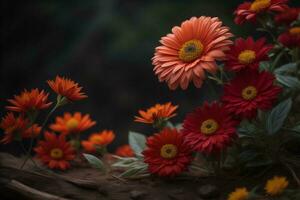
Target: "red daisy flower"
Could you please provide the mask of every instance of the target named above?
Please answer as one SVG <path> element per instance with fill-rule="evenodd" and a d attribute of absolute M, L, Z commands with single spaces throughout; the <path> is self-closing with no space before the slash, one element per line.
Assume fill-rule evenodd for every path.
<path fill-rule="evenodd" d="M 236 24 L 242 24 L 246 21 L 248 21 L 255 22 L 256 20 L 257 15 L 261 13 L 270 11 L 273 12 L 281 12 L 285 11 L 288 7 L 286 3 L 289 1 L 287 0 L 255 0 L 252 2 L 245 2 L 242 4 L 238 6 L 234 13 L 236 15 L 235 20 L 234 20 Z"/>
<path fill-rule="evenodd" d="M 71 167 L 69 161 L 73 160 L 75 157 L 75 152 L 73 148 L 72 149 L 71 144 L 65 141 L 65 136 L 63 135 L 56 136 L 55 134 L 49 132 L 45 132 L 44 137 L 45 135 L 45 141 L 40 141 L 38 142 L 38 146 L 34 149 L 37 154 L 37 157 L 45 164 L 49 166 L 49 168 L 54 169 L 59 169 L 64 170 Z"/>
<path fill-rule="evenodd" d="M 135 156 L 134 152 L 130 146 L 131 145 L 123 145 L 117 148 L 115 153 L 117 156 L 126 157 L 133 157 Z"/>
<path fill-rule="evenodd" d="M 289 8 L 284 12 L 280 13 L 276 15 L 274 19 L 276 23 L 277 24 L 290 25 L 290 24 L 298 19 L 300 15 L 300 8 Z"/>
<path fill-rule="evenodd" d="M 226 105 L 225 107 L 231 112 L 235 114 L 244 118 L 252 118 L 256 117 L 257 109 L 266 110 L 271 108 L 278 95 L 282 90 L 279 86 L 275 86 L 273 83 L 275 79 L 274 75 L 268 72 L 258 72 L 258 70 L 246 70 L 240 72 L 230 83 L 224 86 L 224 94 L 222 100 Z"/>
<path fill-rule="evenodd" d="M 191 162 L 192 158 L 190 154 L 190 147 L 184 142 L 184 138 L 182 134 L 178 133 L 176 129 L 169 129 L 165 128 L 161 132 L 149 137 L 146 142 L 147 146 L 146 150 L 143 151 L 144 158 L 144 162 L 148 164 L 148 169 L 151 173 L 156 174 L 160 176 L 174 176 L 181 173 L 182 171 L 186 170 L 188 164 Z"/>
<path fill-rule="evenodd" d="M 268 53 L 273 47 L 274 46 L 265 44 L 265 38 L 262 38 L 256 41 L 254 41 L 252 37 L 248 37 L 246 40 L 239 38 L 235 40 L 235 43 L 227 53 L 227 59 L 225 63 L 225 66 L 227 70 L 232 71 L 240 71 L 241 69 L 248 68 L 256 69 L 259 67 L 259 63 L 262 61 L 268 60 Z"/>
<path fill-rule="evenodd" d="M 197 151 L 202 152 L 206 154 L 215 153 L 219 152 L 231 143 L 232 139 L 236 137 L 236 128 L 235 130 L 236 122 L 231 117 L 231 116 L 227 109 L 218 102 L 214 102 L 209 105 L 206 101 L 203 106 L 195 109 L 195 111 L 187 115 L 185 119 L 183 124 L 183 128 L 182 132 L 188 145 Z"/>
<path fill-rule="evenodd" d="M 300 26 L 298 27 L 294 27 L 290 28 L 287 32 L 283 33 L 278 37 L 278 41 L 284 45 L 285 46 L 289 48 L 293 48 L 300 47 Z"/>
<path fill-rule="evenodd" d="M 47 102 L 48 98 L 48 93 L 45 93 L 44 90 L 40 91 L 37 89 L 33 89 L 30 91 L 24 90 L 20 95 L 16 95 L 15 94 L 14 99 L 10 99 L 7 101 L 13 105 L 11 106 L 7 106 L 6 108 L 11 111 L 18 112 L 31 112 L 33 111 L 45 109 L 49 107 L 52 103 Z"/>
<path fill-rule="evenodd" d="M 36 124 L 30 126 L 29 120 L 27 119 L 22 115 L 15 117 L 13 113 L 9 112 L 6 116 L 2 118 L 0 125 L 0 128 L 3 129 L 5 135 L 4 136 L 0 143 L 8 144 L 14 140 L 20 140 L 23 138 L 28 138 L 35 137 L 40 134 L 41 128 Z"/>

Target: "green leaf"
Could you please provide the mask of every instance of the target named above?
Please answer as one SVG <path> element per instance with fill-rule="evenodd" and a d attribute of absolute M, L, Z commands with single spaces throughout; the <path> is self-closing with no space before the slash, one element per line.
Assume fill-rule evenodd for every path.
<path fill-rule="evenodd" d="M 260 66 L 259 66 L 261 70 L 270 71 L 271 66 L 269 62 L 260 62 Z"/>
<path fill-rule="evenodd" d="M 173 124 L 169 121 L 166 122 L 166 127 L 174 129 L 172 128 L 175 128 Z"/>
<path fill-rule="evenodd" d="M 93 155 L 89 154 L 83 154 L 83 155 L 85 158 L 89 163 L 90 164 L 96 168 L 105 171 L 105 167 L 103 163 L 100 159 Z"/>
<path fill-rule="evenodd" d="M 297 63 L 290 63 L 283 65 L 278 68 L 274 71 L 276 74 L 282 74 L 291 72 L 295 72 L 297 69 Z"/>
<path fill-rule="evenodd" d="M 255 133 L 257 129 L 255 125 L 250 123 L 248 120 L 243 120 L 240 124 L 240 126 L 238 128 L 238 132 L 240 137 L 253 137 L 253 133 Z"/>
<path fill-rule="evenodd" d="M 275 107 L 272 110 L 269 114 L 267 118 L 266 128 L 269 135 L 270 133 L 270 135 L 274 134 L 279 131 L 288 115 L 288 114 L 290 111 L 292 105 L 292 101 L 291 98 L 288 99 L 280 103 Z"/>
<path fill-rule="evenodd" d="M 145 149 L 146 145 L 146 137 L 142 134 L 135 132 L 130 131 L 129 134 L 129 144 L 134 151 L 136 155 L 141 156 L 142 151 Z"/>
<path fill-rule="evenodd" d="M 292 89 L 300 89 L 300 83 L 299 79 L 298 79 L 295 77 L 284 75 L 277 74 L 276 77 L 277 81 L 284 86 L 285 86 Z"/>
<path fill-rule="evenodd" d="M 244 163 L 246 163 L 250 161 L 255 159 L 257 156 L 258 155 L 256 151 L 252 149 L 251 149 L 244 151 L 239 154 L 239 160 Z"/>
<path fill-rule="evenodd" d="M 290 129 L 295 132 L 300 133 L 300 124 L 299 124 L 294 127 Z"/>

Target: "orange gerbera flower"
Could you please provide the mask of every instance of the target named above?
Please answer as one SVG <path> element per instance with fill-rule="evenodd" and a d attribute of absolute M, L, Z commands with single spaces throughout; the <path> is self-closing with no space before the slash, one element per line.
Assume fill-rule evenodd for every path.
<path fill-rule="evenodd" d="M 38 146 L 34 149 L 37 154 L 37 157 L 45 164 L 49 166 L 49 168 L 54 169 L 59 169 L 64 170 L 70 167 L 70 165 L 69 161 L 73 160 L 75 157 L 75 152 L 70 143 L 66 142 L 65 140 L 65 136 L 63 135 L 57 136 L 53 133 L 45 132 L 44 137 L 45 135 L 45 140 L 43 141 L 39 141 Z"/>
<path fill-rule="evenodd" d="M 114 132 L 110 130 L 103 130 L 103 131 L 98 133 L 94 133 L 89 136 L 88 140 L 80 142 L 85 150 L 89 152 L 96 152 L 97 148 L 105 147 L 106 146 L 112 142 L 114 140 L 115 136 Z"/>
<path fill-rule="evenodd" d="M 96 122 L 91 120 L 90 117 L 90 115 L 86 114 L 87 115 L 83 115 L 79 112 L 75 112 L 73 115 L 67 112 L 66 114 L 65 112 L 63 117 L 56 117 L 56 121 L 55 123 L 50 125 L 50 128 L 54 131 L 59 132 L 63 134 L 78 133 L 82 132 L 90 128 L 96 124 Z"/>
<path fill-rule="evenodd" d="M 52 103 L 51 102 L 47 102 L 49 94 L 44 92 L 44 90 L 40 91 L 37 89 L 32 89 L 31 91 L 27 91 L 26 88 L 20 95 L 16 95 L 15 94 L 14 99 L 10 99 L 7 101 L 13 105 L 11 106 L 6 106 L 7 109 L 12 111 L 19 112 L 31 112 L 33 111 L 45 109 L 49 107 Z"/>
<path fill-rule="evenodd" d="M 135 120 L 136 122 L 147 123 L 157 123 L 158 121 L 162 121 L 167 120 L 177 115 L 174 113 L 178 107 L 177 105 L 175 106 L 169 102 L 165 104 L 156 104 L 155 106 L 151 107 L 145 111 L 141 110 L 139 110 L 139 112 L 140 116 L 135 116 Z"/>
<path fill-rule="evenodd" d="M 232 42 L 228 39 L 233 36 L 229 31 L 229 27 L 222 26 L 222 22 L 216 17 L 212 18 L 203 16 L 201 18 L 193 17 L 189 20 L 183 22 L 180 27 L 176 26 L 172 28 L 172 33 L 166 36 L 161 38 L 160 43 L 163 45 L 156 47 L 154 57 L 152 58 L 154 67 L 155 74 L 158 76 L 160 82 L 165 81 L 167 82 L 170 89 L 176 89 L 179 85 L 182 89 L 186 89 L 192 80 L 196 87 L 200 88 L 205 78 L 205 70 L 211 73 L 215 73 L 217 70 L 216 60 L 223 60 L 225 56 L 224 52 Z"/>
<path fill-rule="evenodd" d="M 135 153 L 134 155 L 134 152 L 130 146 L 131 145 L 123 145 L 117 148 L 115 153 L 117 156 L 126 157 L 134 157 Z"/>
<path fill-rule="evenodd" d="M 15 117 L 13 113 L 9 112 L 6 116 L 2 118 L 0 125 L 0 128 L 4 130 L 4 134 L 5 134 L 3 138 L 0 142 L 6 144 L 11 142 L 14 140 L 20 140 L 23 138 L 28 138 L 35 137 L 40 134 L 41 128 L 36 124 L 30 126 L 29 120 L 27 119 L 22 115 Z"/>
<path fill-rule="evenodd" d="M 68 100 L 73 101 L 79 100 L 88 97 L 82 92 L 81 91 L 82 87 L 80 87 L 79 88 L 78 83 L 76 83 L 70 79 L 64 78 L 65 77 L 56 76 L 56 79 L 54 80 L 48 80 L 47 82 L 50 87 L 58 94 L 62 96 L 67 98 Z"/>

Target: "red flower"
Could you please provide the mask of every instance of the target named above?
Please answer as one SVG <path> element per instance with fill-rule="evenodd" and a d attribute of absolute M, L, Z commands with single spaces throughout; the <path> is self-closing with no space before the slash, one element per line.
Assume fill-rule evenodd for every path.
<path fill-rule="evenodd" d="M 290 25 L 290 24 L 298 19 L 300 12 L 300 8 L 289 8 L 284 12 L 280 13 L 275 16 L 275 20 L 276 24 Z"/>
<path fill-rule="evenodd" d="M 300 47 L 300 26 L 298 27 L 294 27 L 290 28 L 287 32 L 283 33 L 278 37 L 278 41 L 284 45 L 285 46 L 289 48 L 293 48 Z"/>
<path fill-rule="evenodd" d="M 179 174 L 186 169 L 188 164 L 190 163 L 192 158 L 190 154 L 190 148 L 184 141 L 182 134 L 178 133 L 176 129 L 169 129 L 165 128 L 161 132 L 149 137 L 147 140 L 147 148 L 143 152 L 144 158 L 144 162 L 148 164 L 148 169 L 151 173 L 156 174 L 160 176 L 173 176 Z"/>
<path fill-rule="evenodd" d="M 256 117 L 257 109 L 266 110 L 270 109 L 277 98 L 278 94 L 281 92 L 281 88 L 273 84 L 275 79 L 274 75 L 268 72 L 260 72 L 260 73 L 256 70 L 246 70 L 237 74 L 237 76 L 228 84 L 224 86 L 224 94 L 222 98 L 223 102 L 227 105 L 225 107 L 231 112 L 238 116 L 245 118 L 252 118 Z"/>
<path fill-rule="evenodd" d="M 187 115 L 185 119 L 183 124 L 183 128 L 182 132 L 188 145 L 194 150 L 202 152 L 206 154 L 215 153 L 219 152 L 231 143 L 232 139 L 236 136 L 236 128 L 235 130 L 236 122 L 231 117 L 227 109 L 218 102 L 214 102 L 209 105 L 206 101 L 203 106 L 195 109 L 195 111 Z"/>
<path fill-rule="evenodd" d="M 118 147 L 115 153 L 117 156 L 126 157 L 133 157 L 135 156 L 134 152 L 130 146 L 128 145 L 123 145 L 119 147 Z"/>
<path fill-rule="evenodd" d="M 98 147 L 99 148 L 105 147 L 109 144 L 115 139 L 115 133 L 111 130 L 104 130 L 98 133 L 94 133 L 89 136 L 88 140 L 85 140 L 81 141 L 81 144 L 85 150 L 85 151 L 90 152 L 96 152 Z"/>
<path fill-rule="evenodd" d="M 65 141 L 65 136 L 63 135 L 57 136 L 53 133 L 45 132 L 44 137 L 45 135 L 45 141 L 40 141 L 38 142 L 38 146 L 34 149 L 36 152 L 39 159 L 45 164 L 49 166 L 49 168 L 54 169 L 59 169 L 64 170 L 70 167 L 70 165 L 69 161 L 73 160 L 75 157 L 75 152 L 74 150 L 69 143 Z"/>
<path fill-rule="evenodd" d="M 11 106 L 7 106 L 6 108 L 11 111 L 18 112 L 28 112 L 45 109 L 49 107 L 52 104 L 48 102 L 47 103 L 48 97 L 48 93 L 45 93 L 42 89 L 42 91 L 37 90 L 39 89 L 33 89 L 30 91 L 24 90 L 20 95 L 16 95 L 15 94 L 14 99 L 10 99 L 7 101 L 13 105 Z"/>
<path fill-rule="evenodd" d="M 235 43 L 227 53 L 227 59 L 225 63 L 225 66 L 227 70 L 234 71 L 239 71 L 242 69 L 249 68 L 256 69 L 259 67 L 259 63 L 262 61 L 268 60 L 268 52 L 272 49 L 273 45 L 266 45 L 265 42 L 265 38 L 262 38 L 256 41 L 254 41 L 252 37 L 248 37 L 246 40 L 239 38 L 235 40 Z"/>
<path fill-rule="evenodd" d="M 284 11 L 289 7 L 285 4 L 289 1 L 287 0 L 255 0 L 252 2 L 246 2 L 238 6 L 234 13 L 236 16 L 234 20 L 236 24 L 242 24 L 246 21 L 248 21 L 255 22 L 256 20 L 257 15 L 261 13 L 270 11 L 273 12 L 282 12 Z"/>
<path fill-rule="evenodd" d="M 19 140 L 23 138 L 28 138 L 35 137 L 40 134 L 41 128 L 36 124 L 30 126 L 29 120 L 27 119 L 22 115 L 15 117 L 13 113 L 9 113 L 4 117 L 3 117 L 0 124 L 0 128 L 4 130 L 4 134 L 5 134 L 3 138 L 0 142 L 6 144 L 11 142 L 14 140 Z"/>

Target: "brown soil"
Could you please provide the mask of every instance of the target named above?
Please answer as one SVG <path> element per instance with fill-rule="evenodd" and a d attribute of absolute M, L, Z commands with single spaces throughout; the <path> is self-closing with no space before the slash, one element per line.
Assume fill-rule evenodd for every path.
<path fill-rule="evenodd" d="M 247 186 L 250 188 L 258 184 L 264 184 L 265 180 L 275 175 L 285 175 L 286 172 L 279 169 L 275 169 L 261 177 L 240 177 L 236 178 L 230 177 L 225 178 L 207 177 L 180 177 L 169 179 L 163 179 L 154 177 L 136 180 L 127 180 L 118 178 L 113 175 L 105 175 L 98 170 L 87 166 L 74 168 L 64 172 L 54 172 L 40 166 L 36 167 L 29 160 L 22 170 L 20 168 L 24 158 L 17 158 L 8 154 L 0 153 L 0 184 L 1 200 L 7 199 L 16 200 L 22 199 L 43 200 L 64 200 L 68 199 L 81 200 L 128 200 L 132 199 L 143 200 L 199 200 L 203 199 L 218 200 L 225 200 L 228 193 L 236 187 Z M 199 189 L 205 185 L 209 187 L 215 185 L 220 195 L 210 195 L 216 197 L 204 198 L 199 195 Z M 279 173 L 282 171 L 285 173 Z"/>

